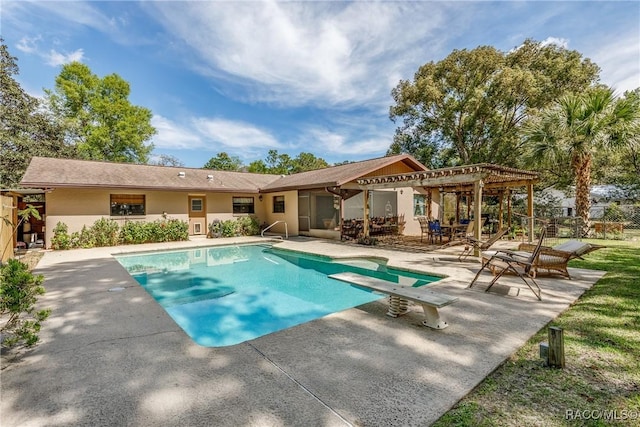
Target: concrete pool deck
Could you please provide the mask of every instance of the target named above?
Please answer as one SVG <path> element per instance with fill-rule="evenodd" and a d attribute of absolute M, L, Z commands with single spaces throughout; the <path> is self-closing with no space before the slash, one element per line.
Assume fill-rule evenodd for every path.
<path fill-rule="evenodd" d="M 553 277 L 539 278 L 543 300 L 539 302 L 517 277 L 503 277 L 498 284 L 521 290 L 517 297 L 481 292 L 492 276 L 483 273 L 478 290 L 466 288 L 480 266 L 477 260 L 459 263 L 455 255 L 460 249 L 417 253 L 343 244 L 313 239 L 294 239 L 277 243 L 278 247 L 332 256 L 374 256 L 387 259 L 390 266 L 450 276 L 431 287 L 435 291 L 458 297 L 460 301 L 439 310 L 450 326 L 442 331 L 422 327 L 422 308 L 411 304 L 411 313 L 396 319 L 386 316 L 386 298 L 230 347 L 207 348 L 196 345 L 111 255 L 121 253 L 255 242 L 252 238 L 230 239 L 196 239 L 188 242 L 46 252 L 35 272 L 45 276 L 46 295 L 41 298 L 41 306 L 53 309 L 50 317 L 43 325 L 40 344 L 13 362 L 2 356 L 0 422 L 2 426 L 56 426 L 60 425 L 129 426 L 423 426 L 433 423 L 540 329 L 559 314 L 605 274 L 601 271 L 570 269 L 572 280 Z"/>

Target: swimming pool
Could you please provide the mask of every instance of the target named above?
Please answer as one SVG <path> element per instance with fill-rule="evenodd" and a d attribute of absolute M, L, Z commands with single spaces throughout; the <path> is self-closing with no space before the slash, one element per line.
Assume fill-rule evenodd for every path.
<path fill-rule="evenodd" d="M 213 347 L 233 345 L 334 313 L 385 297 L 327 277 L 326 275 L 343 272 L 355 272 L 410 286 L 423 286 L 441 278 L 392 269 L 373 261 L 362 259 L 336 260 L 296 252 L 280 250 L 262 245 L 242 245 L 120 256 L 115 257 L 143 288 L 147 290 L 185 332 L 199 345 Z"/>

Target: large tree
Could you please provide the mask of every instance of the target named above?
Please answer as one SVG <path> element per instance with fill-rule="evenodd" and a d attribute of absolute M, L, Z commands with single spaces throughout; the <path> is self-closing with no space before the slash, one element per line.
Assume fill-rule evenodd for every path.
<path fill-rule="evenodd" d="M 402 120 L 388 154 L 411 153 L 427 165 L 441 166 L 485 162 L 513 165 L 518 161 L 521 125 L 528 115 L 546 106 L 566 92 L 584 90 L 598 80 L 599 68 L 588 59 L 583 59 L 581 54 L 555 45 L 526 40 L 522 45 L 509 52 L 502 52 L 490 46 L 482 46 L 472 50 L 455 50 L 440 62 L 430 62 L 420 67 L 412 81 L 402 80 L 392 92 L 395 103 L 390 109 L 390 119 Z"/>
<path fill-rule="evenodd" d="M 225 152 L 219 152 L 216 156 L 211 158 L 203 167 L 205 169 L 219 170 L 232 171 L 240 171 L 242 168 L 242 162 L 239 157 L 235 156 L 231 156 Z"/>
<path fill-rule="evenodd" d="M 101 78 L 92 73 L 88 66 L 78 62 L 73 62 L 64 66 L 56 79 L 55 90 L 46 91 L 50 109 L 58 116 L 65 119 L 68 130 L 66 137 L 69 142 L 75 144 L 81 156 L 86 159 L 105 160 L 120 162 L 147 163 L 154 146 L 147 141 L 157 132 L 151 124 L 152 112 L 146 108 L 132 105 L 128 99 L 130 92 L 130 84 L 115 73 Z"/>
<path fill-rule="evenodd" d="M 248 167 L 248 172 L 258 173 L 279 174 L 286 175 L 324 168 L 330 166 L 325 160 L 307 152 L 301 152 L 297 157 L 291 158 L 287 153 L 279 154 L 277 150 L 269 150 L 266 160 L 258 160 L 251 163 Z"/>
<path fill-rule="evenodd" d="M 594 166 L 593 171 L 594 183 L 607 184 L 614 184 L 626 187 L 635 187 L 635 191 L 640 191 L 640 129 L 629 129 L 629 135 L 625 138 L 626 143 L 618 150 L 614 151 L 598 151 L 594 157 Z M 636 110 L 640 111 L 640 87 L 632 91 L 628 91 L 623 94 L 627 101 L 633 104 Z"/>
<path fill-rule="evenodd" d="M 16 58 L 11 56 L 4 41 L 0 38 L 0 188 L 13 188 L 17 187 L 30 161 L 33 156 L 62 157 L 75 157 L 74 147 L 66 144 L 63 139 L 63 129 L 59 123 L 42 109 L 39 100 L 25 92 L 15 78 L 20 73 Z"/>
<path fill-rule="evenodd" d="M 552 170 L 561 177 L 563 173 L 570 171 L 570 177 L 575 184 L 576 206 L 576 216 L 581 219 L 580 229 L 583 236 L 587 236 L 589 229 L 590 193 L 593 159 L 596 152 L 609 152 L 613 149 L 624 147 L 638 139 L 640 128 L 640 113 L 637 100 L 632 97 L 616 98 L 612 90 L 605 87 L 596 87 L 582 93 L 565 95 L 527 123 L 524 133 L 528 149 L 527 159 L 529 163 L 546 170 Z"/>
<path fill-rule="evenodd" d="M 180 159 L 175 156 L 166 154 L 161 154 L 151 159 L 148 163 L 150 165 L 165 166 L 176 167 L 184 167 L 184 163 Z"/>

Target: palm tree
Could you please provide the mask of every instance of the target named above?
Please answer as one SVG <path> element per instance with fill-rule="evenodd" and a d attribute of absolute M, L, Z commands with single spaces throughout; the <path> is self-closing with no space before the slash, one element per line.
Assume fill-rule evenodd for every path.
<path fill-rule="evenodd" d="M 528 157 L 530 162 L 560 170 L 569 166 L 576 190 L 576 216 L 580 219 L 579 230 L 582 237 L 586 236 L 589 231 L 590 194 L 592 159 L 596 150 L 606 150 L 622 146 L 638 137 L 640 118 L 638 106 L 631 97 L 617 99 L 611 89 L 604 87 L 598 87 L 581 94 L 571 94 L 563 97 L 548 109 L 544 110 L 525 127 L 525 139 L 529 148 Z"/>

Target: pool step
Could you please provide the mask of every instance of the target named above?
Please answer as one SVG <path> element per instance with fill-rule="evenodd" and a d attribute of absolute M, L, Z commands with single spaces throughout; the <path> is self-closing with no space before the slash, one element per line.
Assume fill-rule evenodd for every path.
<path fill-rule="evenodd" d="M 193 292 L 189 295 L 182 297 L 173 298 L 170 302 L 164 303 L 161 298 L 159 301 L 164 307 L 171 307 L 179 305 L 183 305 L 197 302 L 201 301 L 221 298 L 229 295 L 235 293 L 235 290 L 228 288 L 219 289 L 207 290 L 206 292 L 198 291 L 197 290 Z"/>

